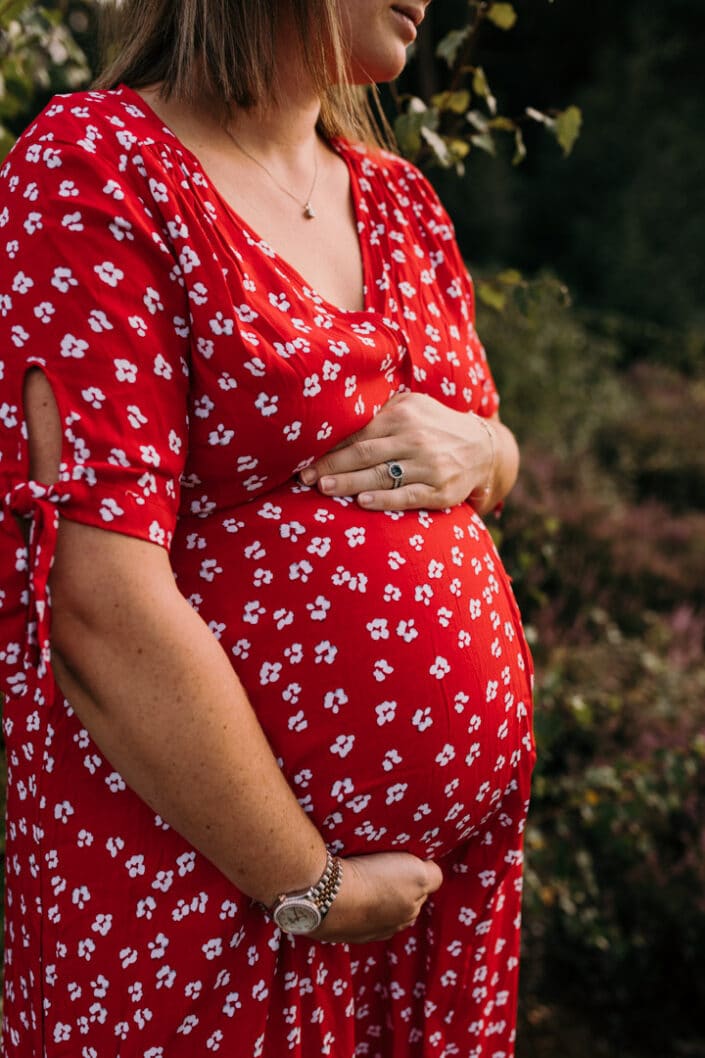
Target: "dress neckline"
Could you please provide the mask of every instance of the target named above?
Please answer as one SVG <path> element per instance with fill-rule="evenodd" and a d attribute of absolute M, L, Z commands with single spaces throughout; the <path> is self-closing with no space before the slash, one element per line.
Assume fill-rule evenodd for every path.
<path fill-rule="evenodd" d="M 373 313 L 386 319 L 385 306 L 379 307 L 372 303 L 373 294 L 377 287 L 370 240 L 360 237 L 364 224 L 361 218 L 361 204 L 364 198 L 357 169 L 357 153 L 353 145 L 338 137 L 327 142 L 347 166 L 350 183 L 350 192 L 362 267 L 363 305 L 362 309 L 346 309 L 327 299 L 284 257 L 243 218 L 225 197 L 208 174 L 197 155 L 187 146 L 141 95 L 128 85 L 121 83 L 116 90 L 128 98 L 132 104 L 143 110 L 148 119 L 162 131 L 167 131 L 181 153 L 188 158 L 197 169 L 208 191 L 218 203 L 228 221 L 247 235 L 254 244 L 266 249 L 266 254 L 295 285 L 310 293 L 318 304 L 322 305 L 329 313 L 341 315 L 349 319 L 356 316 L 368 317 Z"/>

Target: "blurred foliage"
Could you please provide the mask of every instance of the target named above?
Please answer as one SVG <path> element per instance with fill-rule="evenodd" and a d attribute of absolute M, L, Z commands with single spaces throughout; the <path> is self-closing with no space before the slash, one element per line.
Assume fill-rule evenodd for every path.
<path fill-rule="evenodd" d="M 536 659 L 538 767 L 528 833 L 523 988 L 519 1058 L 704 1057 L 705 821 L 705 406 L 704 221 L 705 95 L 700 89 L 705 10 L 700 0 L 645 6 L 642 0 L 519 0 L 509 3 L 444 0 L 431 6 L 410 67 L 387 102 L 405 150 L 428 167 L 450 209 L 476 276 L 479 324 L 503 398 L 503 416 L 516 431 L 523 451 L 523 473 L 495 533 L 514 583 Z M 34 3 L 0 0 L 0 145 L 5 147 L 53 93 L 87 83 L 95 57 L 94 4 L 77 0 Z"/>
<path fill-rule="evenodd" d="M 702 442 L 705 411 L 705 370 L 694 361 L 686 373 L 649 361 L 633 364 L 613 333 L 570 305 L 562 285 L 549 277 L 531 282 L 491 280 L 504 294 L 501 311 L 480 299 L 480 326 L 503 397 L 503 413 L 522 441 L 523 471 L 496 534 L 513 581 L 538 666 L 536 732 L 539 754 L 527 839 L 522 1016 L 519 1058 L 557 1058 L 566 1054 L 617 1056 L 705 1055 L 705 979 L 701 972 L 705 925 L 705 460 Z"/>
<path fill-rule="evenodd" d="M 703 294 L 705 287 L 705 142 L 701 134 L 705 117 L 705 83 L 701 66 L 705 34 L 705 7 L 700 0 L 672 0 L 667 4 L 651 4 L 630 0 L 614 13 L 615 4 L 599 2 L 579 5 L 591 27 L 607 18 L 614 25 L 596 51 L 590 80 L 575 88 L 577 101 L 591 114 L 589 128 L 562 175 L 541 163 L 541 202 L 533 191 L 527 204 L 528 236 L 550 240 L 555 250 L 550 259 L 592 304 L 607 305 L 620 314 L 679 328 L 705 325 Z M 661 355 L 656 343 L 651 355 Z"/>
<path fill-rule="evenodd" d="M 705 36 L 705 4 L 700 0 L 672 0 L 668 3 L 648 3 L 643 0 L 515 0 L 517 22 L 510 33 L 484 22 L 476 45 L 487 80 L 498 85 L 502 113 L 522 122 L 528 154 L 523 166 L 498 166 L 479 150 L 461 181 L 450 173 L 432 174 L 457 225 L 463 250 L 470 261 L 486 270 L 513 265 L 532 275 L 549 263 L 572 289 L 579 304 L 609 314 L 611 329 L 622 329 L 631 356 L 665 359 L 693 340 L 705 354 L 705 148 L 705 88 L 702 59 Z M 428 44 L 420 40 L 413 65 L 402 79 L 399 91 L 427 99 L 445 86 L 445 63 L 434 56 L 432 44 L 463 23 L 468 0 L 443 0 L 428 7 Z M 586 120 L 570 157 L 565 160 L 536 124 L 523 122 L 527 102 L 546 114 L 577 104 Z M 511 160 L 513 145 L 497 141 L 498 154 Z M 653 325 L 660 325 L 665 344 Z"/>
<path fill-rule="evenodd" d="M 543 279 L 517 287 L 502 313 L 480 305 L 479 324 L 503 399 L 503 414 L 516 431 L 523 451 L 523 472 L 501 528 L 504 559 L 512 565 L 527 620 L 538 627 L 542 644 L 561 638 L 578 642 L 590 627 L 589 610 L 594 605 L 614 615 L 623 631 L 641 635 L 648 611 L 667 614 L 686 604 L 699 611 L 705 607 L 705 455 L 701 438 L 705 411 L 705 370 L 682 373 L 648 361 L 625 366 L 621 347 L 568 304 L 561 284 Z"/>
<path fill-rule="evenodd" d="M 488 0 L 468 0 L 458 26 L 446 33 L 435 46 L 435 57 L 446 65 L 443 88 L 425 99 L 414 93 L 392 92 L 399 112 L 393 126 L 401 152 L 416 163 L 434 165 L 454 170 L 458 176 L 464 176 L 466 159 L 474 148 L 494 156 L 498 153 L 497 140 L 499 134 L 509 135 L 513 143 L 513 164 L 520 164 L 527 154 L 523 130 L 526 122 L 536 122 L 554 135 L 566 156 L 570 154 L 580 133 L 582 114 L 575 105 L 551 114 L 527 105 L 521 119 L 502 114 L 484 68 L 474 58 L 480 32 L 485 22 L 504 32 L 513 29 L 517 21 L 517 13 L 513 4 Z"/>
<path fill-rule="evenodd" d="M 86 85 L 91 72 L 85 55 L 74 34 L 89 29 L 89 21 L 86 5 L 64 2 L 34 4 L 21 0 L 0 0 L 0 159 L 5 155 L 20 132 L 34 113 L 55 93 L 72 91 Z"/>
<path fill-rule="evenodd" d="M 536 730 L 541 752 L 534 788 L 535 806 L 528 829 L 523 984 L 527 1013 L 549 1002 L 571 1011 L 578 1025 L 593 1025 L 593 1042 L 611 1043 L 613 1053 L 704 1054 L 705 979 L 701 973 L 705 925 L 705 671 L 702 656 L 703 618 L 681 610 L 680 618 L 665 623 L 654 619 L 642 638 L 624 637 L 606 614 L 593 614 L 595 641 L 554 650 L 543 672 Z"/>

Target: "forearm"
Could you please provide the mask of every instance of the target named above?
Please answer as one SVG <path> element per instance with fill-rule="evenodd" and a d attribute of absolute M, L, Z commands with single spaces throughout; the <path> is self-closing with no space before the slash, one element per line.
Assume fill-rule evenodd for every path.
<path fill-rule="evenodd" d="M 53 615 L 52 646 L 56 676 L 69 702 L 105 756 L 143 800 L 215 864 L 239 889 L 268 904 L 282 891 L 308 886 L 321 872 L 326 858 L 322 839 L 297 802 L 280 769 L 226 655 L 208 628 L 177 590 L 164 555 L 151 545 L 63 520 L 52 581 Z"/>

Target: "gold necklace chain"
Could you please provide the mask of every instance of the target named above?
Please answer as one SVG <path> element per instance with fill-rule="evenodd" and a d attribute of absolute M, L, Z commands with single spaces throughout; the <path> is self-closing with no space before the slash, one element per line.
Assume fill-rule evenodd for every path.
<path fill-rule="evenodd" d="M 310 189 L 305 201 L 303 202 L 276 179 L 267 167 L 242 145 L 226 125 L 224 130 L 228 136 L 239 150 L 255 164 L 264 171 L 274 185 L 299 205 L 305 219 L 314 219 L 316 215 L 311 199 L 316 186 L 318 175 L 318 162 L 317 153 L 314 153 L 314 174 Z"/>

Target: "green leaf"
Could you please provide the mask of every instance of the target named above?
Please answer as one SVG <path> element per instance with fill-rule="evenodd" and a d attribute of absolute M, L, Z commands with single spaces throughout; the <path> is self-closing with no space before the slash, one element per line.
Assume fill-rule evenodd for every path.
<path fill-rule="evenodd" d="M 480 66 L 477 66 L 474 72 L 472 86 L 474 92 L 484 98 L 489 94 L 489 86 L 484 69 Z"/>
<path fill-rule="evenodd" d="M 436 56 L 441 59 L 445 60 L 450 69 L 454 66 L 459 52 L 469 35 L 470 31 L 470 25 L 460 30 L 454 30 L 447 34 L 438 44 L 436 50 Z"/>
<path fill-rule="evenodd" d="M 412 160 L 416 158 L 420 152 L 422 147 L 421 131 L 425 126 L 434 130 L 438 127 L 439 116 L 436 108 L 428 108 L 424 102 L 417 97 L 412 97 L 408 104 L 407 111 L 397 117 L 394 123 L 394 132 L 401 151 L 406 157 Z"/>
<path fill-rule="evenodd" d="M 500 312 L 506 307 L 507 299 L 506 294 L 493 285 L 485 281 L 479 281 L 476 286 L 478 298 L 488 307 Z"/>
<path fill-rule="evenodd" d="M 472 86 L 475 94 L 485 99 L 489 110 L 493 117 L 496 113 L 497 107 L 496 99 L 491 90 L 483 67 L 477 67 L 474 72 Z"/>
<path fill-rule="evenodd" d="M 0 26 L 7 26 L 9 22 L 19 16 L 27 5 L 27 0 L 0 0 Z"/>
<path fill-rule="evenodd" d="M 447 142 L 449 148 L 454 157 L 458 159 L 464 159 L 470 153 L 471 147 L 470 143 L 466 140 L 458 138 L 451 138 L 447 140 Z"/>
<path fill-rule="evenodd" d="M 496 2 L 491 4 L 486 17 L 499 28 L 503 30 L 511 30 L 517 21 L 517 15 L 512 3 Z"/>
<path fill-rule="evenodd" d="M 465 172 L 465 166 L 464 161 L 471 151 L 471 144 L 465 139 L 454 137 L 446 137 L 446 141 L 452 160 L 452 164 L 456 174 L 461 178 Z"/>
<path fill-rule="evenodd" d="M 497 274 L 497 280 L 504 285 L 512 287 L 515 286 L 522 285 L 524 281 L 521 273 L 516 269 L 509 268 Z"/>
<path fill-rule="evenodd" d="M 3 160 L 13 145 L 15 140 L 14 135 L 6 128 L 0 124 L 0 161 Z"/>
<path fill-rule="evenodd" d="M 555 135 L 566 157 L 570 154 L 580 134 L 582 123 L 582 113 L 579 107 L 573 105 L 559 113 L 555 121 Z"/>
<path fill-rule="evenodd" d="M 511 163 L 516 166 L 522 163 L 527 154 L 527 151 L 522 131 L 520 127 L 516 125 L 515 130 L 515 152 Z"/>
<path fill-rule="evenodd" d="M 472 136 L 471 141 L 473 145 L 483 150 L 494 157 L 496 154 L 496 145 L 491 133 L 488 132 L 484 133 L 479 133 Z"/>
<path fill-rule="evenodd" d="M 429 109 L 423 99 L 417 96 L 410 96 L 407 109 L 410 113 L 419 114 L 426 114 Z"/>
<path fill-rule="evenodd" d="M 396 140 L 402 155 L 412 160 L 417 156 L 421 148 L 420 125 L 413 114 L 399 114 L 394 123 L 394 132 Z"/>
<path fill-rule="evenodd" d="M 515 132 L 517 125 L 513 120 L 504 116 L 498 116 L 491 119 L 488 123 L 488 127 L 500 131 Z"/>
<path fill-rule="evenodd" d="M 430 127 L 422 127 L 419 134 L 430 148 L 435 160 L 444 168 L 450 168 L 455 164 L 455 160 L 452 155 L 448 145 L 445 139 Z"/>
<path fill-rule="evenodd" d="M 555 126 L 555 121 L 547 114 L 532 107 L 527 107 L 525 110 L 526 115 L 532 120 L 543 125 L 552 130 Z"/>
<path fill-rule="evenodd" d="M 482 134 L 487 132 L 489 127 L 489 122 L 485 114 L 475 108 L 467 113 L 466 117 L 469 124 L 478 132 Z"/>
<path fill-rule="evenodd" d="M 460 91 L 447 91 L 435 94 L 431 98 L 432 104 L 437 107 L 439 111 L 449 111 L 453 113 L 462 114 L 467 110 L 470 104 L 470 93 L 466 90 Z"/>

